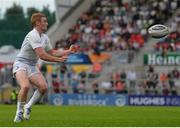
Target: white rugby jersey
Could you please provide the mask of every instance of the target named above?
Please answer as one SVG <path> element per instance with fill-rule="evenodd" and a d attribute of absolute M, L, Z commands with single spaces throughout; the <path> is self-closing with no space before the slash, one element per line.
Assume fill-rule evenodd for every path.
<path fill-rule="evenodd" d="M 38 31 L 35 28 L 27 34 L 24 40 L 19 53 L 18 54 L 15 60 L 15 61 L 19 61 L 30 65 L 36 65 L 37 62 L 39 58 L 35 52 L 34 48 L 41 47 L 45 49 L 45 51 L 48 51 L 52 49 L 52 46 L 48 37 L 46 34 L 41 34 L 41 37 Z"/>

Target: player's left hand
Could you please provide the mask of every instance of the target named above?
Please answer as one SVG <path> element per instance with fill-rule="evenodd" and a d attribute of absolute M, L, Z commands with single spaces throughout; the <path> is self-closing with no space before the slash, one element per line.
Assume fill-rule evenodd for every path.
<path fill-rule="evenodd" d="M 70 52 L 73 53 L 74 53 L 78 51 L 78 46 L 76 45 L 71 45 L 69 49 Z"/>

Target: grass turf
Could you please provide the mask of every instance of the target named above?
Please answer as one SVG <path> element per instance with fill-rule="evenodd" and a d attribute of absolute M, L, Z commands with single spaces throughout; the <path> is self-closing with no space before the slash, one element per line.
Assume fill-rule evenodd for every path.
<path fill-rule="evenodd" d="M 176 126 L 176 127 L 180 126 L 180 107 L 119 107 L 111 106 L 101 107 L 95 106 L 97 107 L 87 106 L 57 106 L 41 105 L 37 105 L 33 106 L 33 109 L 31 115 L 31 119 L 28 121 L 24 121 L 18 124 L 14 123 L 13 122 L 14 114 L 15 116 L 16 106 L 14 105 L 0 105 L 0 127 L 5 126 L 7 127 L 11 126 L 16 127 L 23 127 L 21 126 L 30 127 L 34 127 L 32 126 L 41 127 L 45 126 L 48 127 L 84 127 L 99 127 L 103 126 L 112 127 L 116 126 L 119 127 L 127 127 L 125 126 L 134 127 L 136 126 L 141 127 L 161 127 L 161 126 L 165 127 L 172 126 L 170 127 Z"/>

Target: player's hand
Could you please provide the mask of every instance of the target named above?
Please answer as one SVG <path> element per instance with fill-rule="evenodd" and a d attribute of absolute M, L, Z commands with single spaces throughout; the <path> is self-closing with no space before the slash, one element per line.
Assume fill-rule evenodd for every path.
<path fill-rule="evenodd" d="M 61 62 L 65 62 L 67 60 L 68 56 L 67 55 L 63 55 L 65 56 L 59 57 L 58 61 Z"/>
<path fill-rule="evenodd" d="M 69 49 L 70 53 L 74 53 L 78 51 L 78 46 L 76 45 L 71 45 Z"/>

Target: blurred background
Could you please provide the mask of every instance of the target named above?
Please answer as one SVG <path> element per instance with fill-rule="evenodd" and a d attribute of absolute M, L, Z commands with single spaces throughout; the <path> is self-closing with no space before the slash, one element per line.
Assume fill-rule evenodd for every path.
<path fill-rule="evenodd" d="M 66 63 L 51 63 L 40 60 L 38 66 L 44 75 L 48 83 L 48 93 L 41 99 L 40 104 L 65 105 L 95 105 L 99 106 L 112 105 L 118 106 L 133 105 L 137 105 L 180 106 L 180 7 L 180 1 L 176 0 L 34 0 L 0 0 L 0 104 L 15 104 L 17 100 L 17 95 L 19 87 L 12 75 L 12 64 L 20 48 L 26 34 L 32 29 L 30 25 L 30 18 L 33 12 L 42 12 L 48 17 L 49 27 L 46 33 L 50 39 L 54 49 L 67 49 L 72 44 L 78 45 L 78 53 L 70 55 Z M 164 24 L 170 28 L 170 33 L 167 37 L 159 39 L 154 39 L 148 36 L 147 29 L 154 24 Z M 32 86 L 29 96 L 31 96 L 34 89 Z"/>

